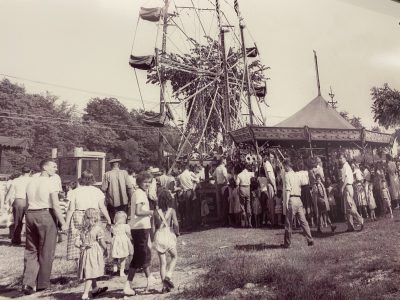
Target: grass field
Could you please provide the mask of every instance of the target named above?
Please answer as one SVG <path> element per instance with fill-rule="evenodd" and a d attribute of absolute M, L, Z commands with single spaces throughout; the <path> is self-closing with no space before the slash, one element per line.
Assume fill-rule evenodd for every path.
<path fill-rule="evenodd" d="M 367 222 L 363 232 L 345 233 L 346 225 L 340 224 L 334 236 L 328 231 L 318 235 L 314 230 L 315 246 L 309 248 L 299 230 L 293 236 L 292 249 L 282 249 L 278 246 L 283 242 L 283 229 L 247 229 L 217 228 L 183 235 L 178 239 L 180 256 L 177 271 L 174 279 L 178 287 L 174 292 L 168 295 L 155 294 L 132 297 L 132 299 L 294 299 L 341 299 L 345 300 L 370 299 L 400 299 L 400 215 L 397 211 L 394 219 L 381 219 L 377 222 Z M 65 244 L 58 244 L 53 273 L 53 285 L 51 291 L 24 298 L 63 299 L 80 299 L 82 284 L 75 281 L 74 265 L 64 260 Z M 3 229 L 0 236 L 0 271 L 2 275 L 0 281 L 0 294 L 10 298 L 18 295 L 17 289 L 23 267 L 23 248 L 9 247 Z M 123 279 L 113 277 L 100 284 L 109 286 L 110 290 L 102 299 L 122 298 L 121 288 Z M 152 270 L 156 275 L 158 260 L 154 255 Z M 138 285 L 143 284 L 143 275 L 138 275 Z"/>

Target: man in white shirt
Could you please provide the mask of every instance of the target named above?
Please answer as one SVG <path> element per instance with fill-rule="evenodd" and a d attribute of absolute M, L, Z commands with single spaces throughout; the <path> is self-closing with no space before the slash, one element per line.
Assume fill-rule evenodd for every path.
<path fill-rule="evenodd" d="M 277 190 L 276 183 L 276 178 L 273 167 L 272 163 L 274 162 L 275 158 L 274 154 L 271 152 L 272 153 L 267 153 L 267 155 L 263 164 L 264 169 L 266 176 L 270 181 L 272 184 L 274 188 L 274 192 L 276 195 Z"/>
<path fill-rule="evenodd" d="M 178 176 L 178 180 L 181 188 L 182 188 L 182 192 L 180 204 L 181 208 L 180 208 L 182 223 L 186 229 L 191 229 L 195 225 L 193 221 L 194 221 L 196 212 L 194 212 L 194 205 L 193 201 L 194 197 L 194 191 L 195 183 L 199 183 L 199 180 L 193 172 L 189 170 L 190 166 L 186 164 L 184 171 Z"/>
<path fill-rule="evenodd" d="M 339 156 L 339 162 L 342 164 L 341 175 L 342 184 L 341 191 L 344 198 L 345 205 L 346 217 L 348 227 L 347 232 L 351 232 L 355 230 L 354 227 L 353 219 L 354 217 L 361 226 L 361 231 L 363 228 L 363 218 L 358 214 L 356 206 L 353 198 L 354 194 L 353 184 L 354 182 L 353 172 L 351 168 L 346 159 L 345 155 L 342 152 Z"/>
<path fill-rule="evenodd" d="M 47 289 L 50 284 L 50 278 L 57 239 L 57 220 L 61 225 L 62 232 L 66 230 L 67 226 L 60 210 L 58 194 L 59 190 L 59 183 L 54 175 L 57 170 L 57 164 L 49 158 L 40 162 L 41 176 L 32 178 L 27 187 L 27 201 L 28 205 L 26 213 L 26 245 L 24 258 L 25 264 L 23 279 L 23 292 L 27 295 L 34 293 L 36 285 L 36 291 Z"/>
<path fill-rule="evenodd" d="M 217 190 L 217 211 L 218 217 L 222 224 L 223 225 L 227 225 L 228 221 L 228 199 L 224 199 L 223 191 L 224 185 L 225 187 L 228 183 L 228 175 L 226 167 L 226 159 L 222 157 L 219 161 L 218 166 L 215 170 L 213 174 L 213 176 L 215 179 L 216 186 Z"/>
<path fill-rule="evenodd" d="M 28 184 L 31 180 L 31 171 L 29 167 L 22 167 L 22 175 L 12 181 L 10 188 L 6 196 L 6 203 L 9 203 L 9 206 L 12 210 L 13 215 L 14 219 L 14 227 L 12 231 L 12 236 L 11 243 L 14 245 L 21 245 L 21 233 L 23 225 L 23 219 L 25 215 L 25 211 L 27 206 L 27 201 L 26 197 L 27 187 Z"/>
<path fill-rule="evenodd" d="M 239 194 L 241 205 L 243 206 L 246 217 L 246 225 L 251 228 L 252 228 L 251 219 L 252 213 L 251 209 L 250 194 L 250 189 L 251 177 L 252 179 L 254 173 L 250 173 L 249 170 L 251 167 L 248 165 L 243 168 L 243 169 L 237 176 L 236 180 L 236 184 L 239 188 Z"/>
<path fill-rule="evenodd" d="M 292 227 L 293 223 L 295 217 L 297 217 L 301 227 L 302 227 L 307 240 L 309 246 L 313 246 L 314 244 L 309 225 L 305 217 L 303 205 L 301 199 L 301 180 L 298 174 L 293 171 L 291 162 L 289 160 L 285 160 L 284 164 L 285 174 L 285 185 L 286 189 L 285 193 L 288 200 L 286 204 L 286 211 L 285 228 L 284 243 L 282 246 L 285 248 L 289 248 L 291 244 Z"/>

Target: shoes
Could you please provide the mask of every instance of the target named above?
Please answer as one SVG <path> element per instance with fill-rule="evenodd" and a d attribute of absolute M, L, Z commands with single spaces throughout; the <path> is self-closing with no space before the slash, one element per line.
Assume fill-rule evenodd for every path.
<path fill-rule="evenodd" d="M 169 277 L 167 275 L 163 281 L 163 283 L 171 289 L 173 289 L 175 287 L 173 283 Z"/>
<path fill-rule="evenodd" d="M 166 286 L 163 286 L 161 293 L 164 293 L 162 294 L 170 292 L 170 288 Z"/>
<path fill-rule="evenodd" d="M 331 232 L 334 233 L 337 227 L 333 225 L 331 227 Z"/>
<path fill-rule="evenodd" d="M 25 285 L 22 288 L 22 292 L 26 295 L 30 295 L 34 293 L 35 293 L 35 291 L 31 286 Z"/>
<path fill-rule="evenodd" d="M 130 287 L 128 286 L 124 288 L 123 291 L 124 295 L 127 296 L 135 296 L 136 294 L 135 290 L 134 290 Z"/>
<path fill-rule="evenodd" d="M 308 244 L 308 246 L 314 246 L 314 242 L 313 241 L 309 241 Z"/>
<path fill-rule="evenodd" d="M 92 297 L 96 297 L 104 293 L 108 290 L 108 287 L 100 287 L 102 288 L 97 288 L 97 290 L 93 291 L 92 292 Z"/>

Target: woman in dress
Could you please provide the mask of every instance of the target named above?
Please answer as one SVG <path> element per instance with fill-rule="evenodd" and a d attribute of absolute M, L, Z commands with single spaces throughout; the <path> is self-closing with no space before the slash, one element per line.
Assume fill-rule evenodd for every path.
<path fill-rule="evenodd" d="M 393 203 L 393 207 L 396 209 L 399 208 L 400 192 L 400 184 L 397 169 L 396 164 L 393 160 L 392 156 L 389 154 L 386 155 L 387 163 L 387 169 L 389 178 L 391 199 Z"/>
<path fill-rule="evenodd" d="M 146 192 L 151 184 L 153 178 L 151 174 L 147 172 L 142 172 L 137 177 L 137 183 L 139 187 L 132 195 L 131 204 L 131 218 L 129 223 L 131 230 L 131 234 L 133 241 L 134 252 L 132 261 L 130 262 L 128 277 L 123 290 L 124 294 L 128 296 L 136 295 L 136 291 L 132 289 L 131 285 L 136 272 L 139 269 L 143 269 L 148 280 L 147 287 L 148 289 L 149 282 L 151 258 L 150 240 L 151 222 L 151 217 L 153 214 L 153 210 L 150 210 L 149 201 Z"/>
<path fill-rule="evenodd" d="M 94 186 L 95 180 L 92 171 L 86 169 L 79 180 L 79 186 L 69 194 L 69 206 L 66 217 L 66 221 L 68 226 L 67 257 L 68 260 L 75 260 L 77 264 L 80 256 L 80 252 L 79 248 L 75 247 L 75 241 L 79 233 L 82 228 L 83 218 L 86 209 L 93 208 L 100 210 L 106 219 L 109 226 L 111 225 L 111 220 L 104 203 L 105 197 L 101 190 Z"/>

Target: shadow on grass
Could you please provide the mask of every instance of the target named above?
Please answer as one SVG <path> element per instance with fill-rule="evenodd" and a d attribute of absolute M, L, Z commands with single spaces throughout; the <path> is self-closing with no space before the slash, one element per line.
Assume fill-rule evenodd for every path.
<path fill-rule="evenodd" d="M 251 244 L 239 245 L 235 245 L 234 248 L 235 250 L 244 251 L 259 251 L 275 249 L 282 249 L 282 248 L 280 244 L 269 244 L 261 243 L 259 244 Z"/>
<path fill-rule="evenodd" d="M 23 247 L 24 249 L 25 245 L 26 244 L 15 245 L 11 244 L 11 242 L 10 241 L 0 240 L 0 246 L 4 246 L 15 247 Z"/>

